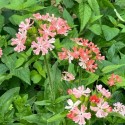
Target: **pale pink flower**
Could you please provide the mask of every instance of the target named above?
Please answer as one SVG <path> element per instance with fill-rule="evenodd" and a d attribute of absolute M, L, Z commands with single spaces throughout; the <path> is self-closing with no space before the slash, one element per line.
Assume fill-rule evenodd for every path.
<path fill-rule="evenodd" d="M 75 79 L 74 75 L 68 72 L 64 71 L 62 77 L 63 80 L 67 81 L 71 81 Z"/>
<path fill-rule="evenodd" d="M 82 40 L 82 38 L 72 38 L 71 40 L 77 43 L 77 44 L 82 46 L 83 45 Z"/>
<path fill-rule="evenodd" d="M 114 105 L 113 112 L 116 112 L 122 115 L 123 116 L 125 116 L 125 105 L 121 104 L 123 103 L 118 102 L 113 104 Z"/>
<path fill-rule="evenodd" d="M 23 32 L 18 32 L 16 35 L 17 38 L 15 38 L 11 39 L 12 43 L 11 41 L 11 45 L 16 45 L 16 47 L 14 49 L 15 51 L 20 52 L 26 49 L 26 46 L 24 45 L 26 41 L 27 36 L 26 35 L 27 32 L 25 31 Z"/>
<path fill-rule="evenodd" d="M 80 58 L 79 60 L 79 64 L 78 62 L 79 66 L 80 66 L 84 69 L 86 69 L 87 68 L 86 63 L 86 61 L 82 58 Z"/>
<path fill-rule="evenodd" d="M 67 100 L 68 106 L 65 106 L 65 109 L 69 109 L 71 111 L 81 103 L 80 99 L 79 101 L 78 99 L 75 103 L 70 99 Z"/>
<path fill-rule="evenodd" d="M 23 30 L 27 30 L 32 26 L 34 22 L 33 21 L 32 23 L 30 18 L 25 19 L 25 22 L 22 21 L 19 26 L 19 32 L 21 28 L 21 32 Z"/>
<path fill-rule="evenodd" d="M 39 32 L 43 37 L 44 39 L 48 39 L 50 37 L 55 37 L 56 33 L 57 32 L 53 32 L 53 30 L 49 27 L 47 27 L 47 24 L 44 24 L 40 26 L 42 28 L 38 30 L 40 31 Z"/>
<path fill-rule="evenodd" d="M 104 102 L 104 100 L 102 99 L 100 99 L 99 103 L 96 103 L 97 107 L 95 106 L 90 106 L 90 109 L 95 112 L 96 112 L 95 116 L 96 114 L 96 117 L 101 118 L 106 117 L 108 114 L 110 110 L 109 111 L 110 107 L 108 103 L 109 102 Z"/>
<path fill-rule="evenodd" d="M 1 47 L 0 50 L 0 57 L 2 57 L 3 53 Z"/>
<path fill-rule="evenodd" d="M 33 50 L 36 55 L 40 55 L 39 54 L 41 51 L 43 56 L 44 55 L 48 53 L 48 50 L 51 50 L 55 47 L 51 44 L 55 42 L 55 38 L 52 38 L 48 40 L 47 39 L 43 39 L 43 37 L 37 37 L 37 44 L 34 40 L 32 43 L 31 47 L 34 49 L 35 47 L 35 50 L 34 50 Z"/>
<path fill-rule="evenodd" d="M 104 96 L 107 98 L 110 98 L 111 96 L 111 94 L 108 89 L 107 91 L 106 89 L 101 86 L 103 85 L 96 85 L 97 90 Z"/>
<path fill-rule="evenodd" d="M 85 119 L 89 120 L 91 117 L 91 113 L 90 112 L 86 112 L 87 108 L 88 107 L 86 107 L 83 105 L 82 105 L 80 110 L 79 111 L 78 107 L 75 107 L 73 111 L 72 111 L 74 115 L 74 117 L 72 117 L 72 119 L 74 122 L 79 124 L 80 125 L 85 125 L 86 123 Z"/>
<path fill-rule="evenodd" d="M 79 86 L 77 90 L 77 88 L 74 88 L 72 89 L 72 93 L 76 98 L 80 98 L 82 95 L 87 96 L 91 93 L 91 90 L 88 88 L 85 89 L 84 86 Z"/>

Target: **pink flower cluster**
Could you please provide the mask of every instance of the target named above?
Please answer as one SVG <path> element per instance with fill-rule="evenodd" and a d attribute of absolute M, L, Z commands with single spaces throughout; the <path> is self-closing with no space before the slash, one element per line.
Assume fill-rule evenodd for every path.
<path fill-rule="evenodd" d="M 116 112 L 122 115 L 123 116 L 125 116 L 125 105 L 121 104 L 123 103 L 118 102 L 113 104 L 114 108 L 113 107 L 113 112 Z"/>
<path fill-rule="evenodd" d="M 106 59 L 105 58 L 103 55 L 102 57 L 99 49 L 93 42 L 89 42 L 88 40 L 80 38 L 74 38 L 76 39 L 72 39 L 77 45 L 72 48 L 72 50 L 69 50 L 65 48 L 62 48 L 62 52 L 59 52 L 58 55 L 60 60 L 68 60 L 70 64 L 74 59 L 75 59 L 79 61 L 78 63 L 82 68 L 87 70 L 91 72 L 95 72 L 95 71 L 97 68 L 96 60 L 100 60 L 99 61 Z"/>
<path fill-rule="evenodd" d="M 57 35 L 67 35 L 67 34 L 70 29 L 70 28 L 65 20 L 61 18 L 57 18 L 53 16 L 55 15 L 50 16 L 48 13 L 45 15 L 40 15 L 40 13 L 36 13 L 38 14 L 33 14 L 33 18 L 31 18 L 25 19 L 25 21 L 20 23 L 19 27 L 19 31 L 16 35 L 16 38 L 13 38 L 12 41 L 11 45 L 16 45 L 16 47 L 14 49 L 15 51 L 20 52 L 25 50 L 26 48 L 25 43 L 29 36 L 27 36 L 27 34 L 30 29 L 33 25 L 33 24 L 37 24 L 38 25 L 38 29 L 35 30 L 39 31 L 34 35 L 36 36 L 36 40 L 33 39 L 32 43 L 31 44 L 31 48 L 33 48 L 33 52 L 37 55 L 39 55 L 41 51 L 43 56 L 44 55 L 47 54 L 49 50 L 53 50 L 54 46 L 52 45 L 55 41 L 56 34 Z M 31 21 L 32 20 L 34 21 Z"/>
<path fill-rule="evenodd" d="M 30 28 L 33 24 L 35 22 L 31 22 L 31 18 L 27 18 L 27 20 L 26 18 L 24 22 L 22 21 L 19 26 L 19 30 L 17 34 L 16 33 L 16 38 L 13 38 L 11 44 L 12 45 L 14 46 L 15 44 L 16 46 L 14 49 L 15 51 L 20 52 L 26 49 L 25 43 L 27 38 L 27 30 L 30 29 Z"/>
<path fill-rule="evenodd" d="M 91 90 L 89 88 L 85 88 L 83 85 L 76 88 L 70 89 L 69 88 L 68 93 L 70 96 L 72 98 L 67 100 L 68 105 L 64 108 L 68 110 L 67 118 L 71 119 L 72 120 L 80 125 L 85 125 L 87 120 L 91 119 L 93 117 L 92 112 L 94 112 L 96 117 L 99 118 L 103 118 L 107 116 L 108 116 L 109 113 L 112 112 L 112 108 L 109 104 L 108 102 L 107 102 L 111 95 L 111 93 L 100 85 L 98 85 L 96 86 L 96 90 L 94 95 L 92 94 L 91 96 Z"/>
<path fill-rule="evenodd" d="M 117 83 L 122 81 L 122 80 L 119 75 L 111 74 L 110 78 L 109 76 L 108 82 L 109 86 L 113 86 Z"/>

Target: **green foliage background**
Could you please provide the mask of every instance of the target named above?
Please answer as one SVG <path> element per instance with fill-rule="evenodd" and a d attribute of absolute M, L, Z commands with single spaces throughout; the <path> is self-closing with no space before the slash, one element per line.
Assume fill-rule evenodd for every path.
<path fill-rule="evenodd" d="M 70 38 L 81 37 L 88 39 L 98 45 L 100 49 L 102 54 L 106 57 L 106 60 L 102 62 L 98 62 L 99 66 L 97 71 L 94 73 L 83 72 L 81 78 L 81 83 L 86 86 L 93 88 L 94 84 L 100 83 L 106 85 L 107 84 L 106 80 L 111 73 L 116 73 L 122 77 L 122 83 L 118 84 L 116 89 L 113 93 L 113 102 L 119 101 L 125 103 L 124 93 L 125 93 L 125 49 L 125 0 L 58 0 L 0 0 L 0 46 L 3 50 L 3 55 L 0 62 L 0 120 L 0 125 L 75 125 L 74 123 L 65 118 L 67 112 L 65 112 L 64 107 L 66 102 L 64 101 L 70 97 L 66 95 L 66 90 L 71 87 L 77 86 L 78 82 L 77 80 L 73 83 L 70 84 L 66 82 L 60 81 L 61 77 L 61 72 L 66 69 L 75 75 L 78 73 L 77 65 L 71 64 L 70 65 L 66 62 L 60 62 L 57 57 L 57 52 L 61 50 L 62 47 L 70 48 L 73 46 L 71 42 Z M 32 14 L 38 12 L 41 14 L 45 14 L 47 13 L 54 14 L 55 16 L 64 18 L 68 23 L 72 29 L 69 33 L 67 37 L 61 39 L 57 39 L 55 44 L 56 50 L 51 52 L 47 57 L 51 71 L 51 75 L 54 86 L 55 101 L 53 102 L 50 101 L 51 96 L 48 90 L 48 80 L 47 73 L 42 56 L 32 56 L 31 49 L 29 49 L 25 52 L 15 53 L 12 46 L 10 45 L 12 36 L 14 38 L 18 28 L 18 24 L 26 18 L 32 16 Z M 115 117 L 120 119 L 112 119 L 112 117 L 117 114 L 112 114 L 112 116 L 104 120 L 104 119 L 93 121 L 93 125 L 100 125 L 104 122 L 107 124 L 111 123 L 113 125 L 124 125 L 125 121 L 124 117 L 119 116 Z M 31 37 L 32 35 L 34 31 L 31 31 Z"/>

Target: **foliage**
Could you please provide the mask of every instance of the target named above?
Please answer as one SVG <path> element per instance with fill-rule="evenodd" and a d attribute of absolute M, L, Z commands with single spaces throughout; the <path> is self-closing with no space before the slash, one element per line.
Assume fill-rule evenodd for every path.
<path fill-rule="evenodd" d="M 76 124 L 67 118 L 66 119 L 67 112 L 65 109 L 66 104 L 66 100 L 71 97 L 67 94 L 67 90 L 71 88 L 78 87 L 79 85 L 83 85 L 90 88 L 91 90 L 95 91 L 95 85 L 101 84 L 112 92 L 112 97 L 110 101 L 110 105 L 119 101 L 125 104 L 124 94 L 125 92 L 125 50 L 125 41 L 124 37 L 125 35 L 125 4 L 124 0 L 55 0 L 0 0 L 0 48 L 2 49 L 2 53 L 0 60 L 0 106 L 1 110 L 0 117 L 0 124 L 3 125 L 72 125 Z M 56 17 L 65 19 L 70 27 L 71 28 L 66 36 L 62 35 L 57 35 L 55 38 L 54 49 L 44 56 L 41 54 L 37 55 L 33 54 L 33 48 L 30 47 L 32 40 L 33 40 L 38 29 L 36 28 L 39 24 L 36 23 L 28 32 L 29 38 L 26 42 L 27 50 L 20 52 L 15 52 L 14 48 L 11 44 L 12 42 L 12 38 L 16 38 L 16 33 L 18 32 L 19 24 L 27 18 L 32 17 L 35 13 L 39 13 L 44 16 L 47 13 L 52 14 Z M 95 72 L 90 72 L 83 69 L 78 65 L 77 61 L 70 63 L 66 60 L 60 60 L 57 53 L 62 51 L 62 47 L 70 50 L 74 45 L 71 39 L 80 37 L 79 38 L 87 39 L 97 45 L 101 51 L 101 55 L 105 56 L 105 60 L 101 61 L 96 61 L 98 68 Z M 116 113 L 112 113 L 104 119 L 92 119 L 92 124 L 95 125 L 95 124 L 102 125 L 102 121 L 105 124 L 120 125 L 125 123 L 125 117 Z M 112 73 L 116 74 L 120 76 L 123 82 L 117 84 L 115 87 L 112 87 L 107 84 L 108 79 Z M 62 74 L 65 70 L 71 73 L 75 76 L 75 80 L 69 82 L 62 79 L 63 75 Z M 51 77 L 51 81 L 53 86 L 50 87 L 50 80 L 49 76 Z M 52 94 L 49 93 L 52 88 Z M 48 73 L 47 66 L 49 70 L 49 75 Z"/>

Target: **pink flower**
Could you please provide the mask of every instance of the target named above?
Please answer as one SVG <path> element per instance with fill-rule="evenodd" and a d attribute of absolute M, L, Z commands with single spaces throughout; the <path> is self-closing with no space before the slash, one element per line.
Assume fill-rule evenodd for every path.
<path fill-rule="evenodd" d="M 83 105 L 82 105 L 80 110 L 79 111 L 78 107 L 75 107 L 72 112 L 73 113 L 73 117 L 71 118 L 74 122 L 79 124 L 80 125 L 85 125 L 86 123 L 85 119 L 89 120 L 91 117 L 91 113 L 90 112 L 86 112 L 87 108 L 88 107 L 86 107 Z"/>
<path fill-rule="evenodd" d="M 68 58 L 67 54 L 68 52 L 69 51 L 65 48 L 62 48 L 62 51 L 64 52 L 59 52 L 58 55 L 60 60 L 63 60 Z"/>
<path fill-rule="evenodd" d="M 115 85 L 117 82 L 121 82 L 122 81 L 119 75 L 111 74 L 111 75 L 108 80 L 108 84 L 111 86 Z"/>
<path fill-rule="evenodd" d="M 3 53 L 1 47 L 0 50 L 0 57 L 2 57 Z"/>
<path fill-rule="evenodd" d="M 89 88 L 85 89 L 84 86 L 79 86 L 77 90 L 77 88 L 73 88 L 71 94 L 73 94 L 76 98 L 80 98 L 82 95 L 87 96 L 91 93 L 91 90 Z"/>
<path fill-rule="evenodd" d="M 23 30 L 27 30 L 32 26 L 34 22 L 31 23 L 31 19 L 29 18 L 28 18 L 24 20 L 26 21 L 24 22 L 22 21 L 19 26 L 19 29 L 20 27 L 19 32 L 20 30 L 21 28 L 21 32 Z"/>
<path fill-rule="evenodd" d="M 103 85 L 96 85 L 97 90 L 104 96 L 107 98 L 110 98 L 111 96 L 111 94 L 108 89 L 107 91 L 106 89 L 101 86 Z"/>
<path fill-rule="evenodd" d="M 53 31 L 49 26 L 48 28 L 46 24 L 42 24 L 44 25 L 41 25 L 42 30 L 40 29 L 39 28 L 39 32 L 43 37 L 44 39 L 48 39 L 50 37 L 55 37 L 56 33 L 54 32 Z"/>
<path fill-rule="evenodd" d="M 20 52 L 26 49 L 26 46 L 24 45 L 26 41 L 27 36 L 26 35 L 27 32 L 26 31 L 24 32 L 18 32 L 16 35 L 17 38 L 13 38 L 11 44 L 12 45 L 17 45 L 14 49 L 15 51 Z"/>
<path fill-rule="evenodd" d="M 57 34 L 60 34 L 67 35 L 67 33 L 70 29 L 70 28 L 67 23 L 66 21 L 61 18 L 57 18 L 56 20 L 52 20 L 51 24 L 51 28 L 54 30 L 56 30 Z"/>
<path fill-rule="evenodd" d="M 62 79 L 66 81 L 71 81 L 75 79 L 74 75 L 68 72 L 64 71 L 63 74 Z"/>
<path fill-rule="evenodd" d="M 116 112 L 122 115 L 123 116 L 125 116 L 125 105 L 121 104 L 123 103 L 118 102 L 113 104 L 114 105 L 113 112 Z"/>
<path fill-rule="evenodd" d="M 97 104 L 97 107 L 90 106 L 90 109 L 95 112 L 96 112 L 95 116 L 96 114 L 96 117 L 101 118 L 106 117 L 108 114 L 110 110 L 109 111 L 110 107 L 108 103 L 109 102 L 104 102 L 104 100 L 102 99 L 100 99 L 99 103 L 95 103 Z"/>
<path fill-rule="evenodd" d="M 73 52 L 71 52 L 71 56 L 72 55 L 74 59 L 78 59 L 80 54 L 80 53 L 77 47 L 73 47 Z"/>
<path fill-rule="evenodd" d="M 42 15 L 41 17 L 40 13 L 37 13 L 32 15 L 34 16 L 36 20 L 41 20 L 42 19 Z"/>
<path fill-rule="evenodd" d="M 33 50 L 36 55 L 39 55 L 40 51 L 42 52 L 42 55 L 44 55 L 48 53 L 48 50 L 51 50 L 55 47 L 51 44 L 55 42 L 55 39 L 54 38 L 48 39 L 50 40 L 45 39 L 42 37 L 37 37 L 37 44 L 34 40 L 32 43 L 31 47 L 34 49 L 35 47 L 35 50 Z"/>
<path fill-rule="evenodd" d="M 67 100 L 68 106 L 65 107 L 65 109 L 70 109 L 70 111 L 71 111 L 81 103 L 80 99 L 79 101 L 78 99 L 74 104 L 73 101 L 70 99 Z"/>
<path fill-rule="evenodd" d="M 90 60 L 86 62 L 86 63 L 87 68 L 85 69 L 91 72 L 95 72 L 95 69 L 97 69 L 97 64 L 95 64 L 95 60 Z"/>

